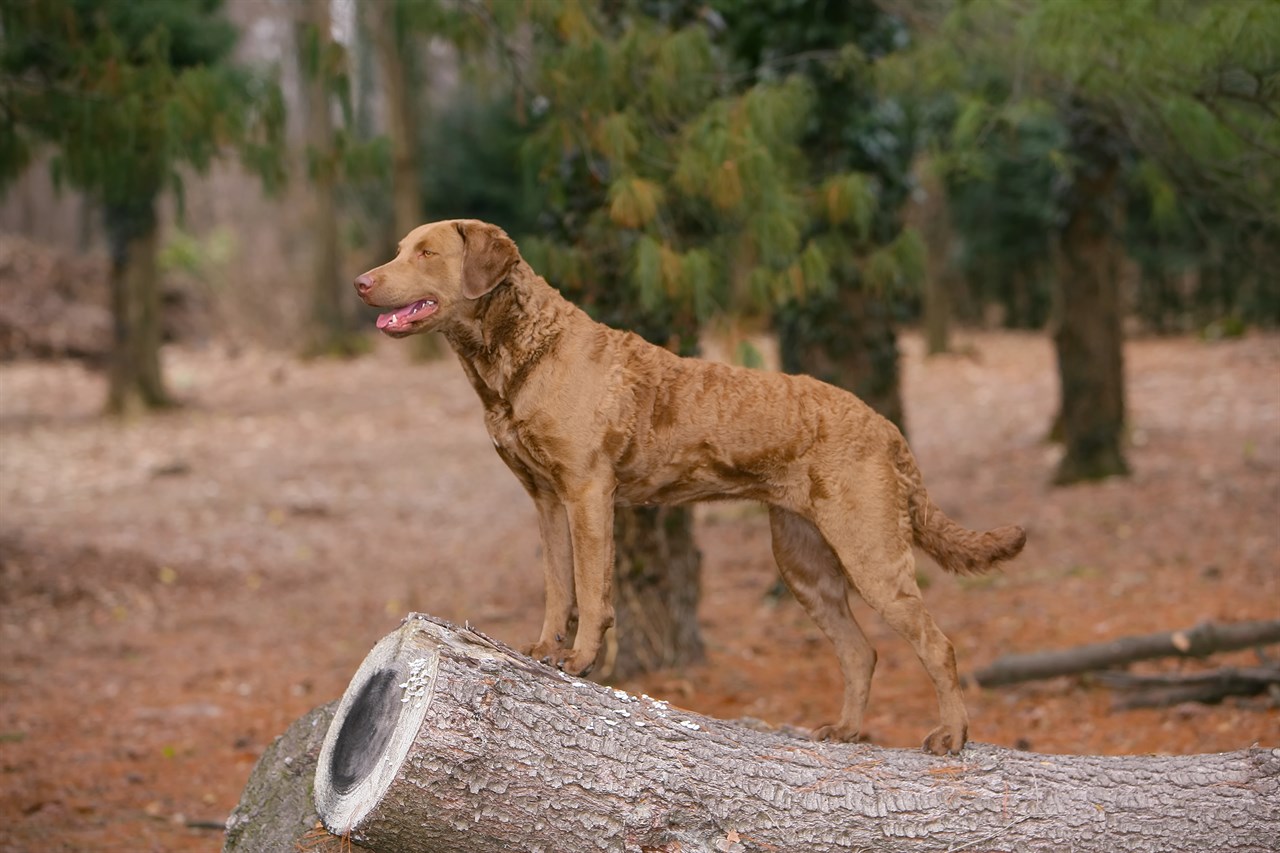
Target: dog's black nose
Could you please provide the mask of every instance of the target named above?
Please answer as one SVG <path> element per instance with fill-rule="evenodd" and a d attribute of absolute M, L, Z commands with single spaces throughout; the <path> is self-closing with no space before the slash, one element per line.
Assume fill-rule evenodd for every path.
<path fill-rule="evenodd" d="M 365 295 L 373 288 L 375 283 L 368 273 L 364 273 L 354 280 L 354 285 L 360 295 Z"/>

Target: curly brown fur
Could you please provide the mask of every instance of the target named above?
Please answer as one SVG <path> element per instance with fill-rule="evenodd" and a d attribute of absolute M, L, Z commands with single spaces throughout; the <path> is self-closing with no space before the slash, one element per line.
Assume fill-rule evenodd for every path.
<path fill-rule="evenodd" d="M 1006 527 L 983 533 L 971 532 L 947 518 L 930 500 L 901 432 L 854 395 L 813 379 L 678 357 L 631 334 L 600 325 L 567 301 L 529 267 L 510 238 L 495 226 L 468 219 L 421 225 L 403 239 L 395 259 L 358 277 L 356 287 L 367 304 L 386 309 L 377 325 L 393 337 L 438 330 L 448 339 L 485 408 L 485 423 L 497 451 L 532 496 L 543 541 L 546 606 L 541 634 L 529 653 L 579 675 L 591 669 L 612 618 L 613 507 L 730 498 L 756 499 L 769 505 L 775 557 L 786 582 L 834 645 L 846 685 L 841 720 L 817 730 L 820 737 L 852 741 L 859 733 L 876 655 L 849 611 L 848 595 L 856 591 L 910 643 L 936 686 L 942 723 L 925 741 L 925 749 L 941 755 L 964 747 L 968 725 L 951 645 L 925 610 L 917 583 L 912 545 L 915 541 L 951 572 L 980 572 L 1019 553 L 1026 539 L 1020 528 Z M 580 622 L 572 648 L 562 647 L 575 601 Z"/>

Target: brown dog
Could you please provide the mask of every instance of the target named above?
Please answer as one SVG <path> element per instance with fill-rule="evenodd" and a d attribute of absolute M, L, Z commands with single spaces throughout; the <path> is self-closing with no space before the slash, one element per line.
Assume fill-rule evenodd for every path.
<path fill-rule="evenodd" d="M 403 239 L 395 259 L 360 276 L 354 284 L 366 304 L 385 309 L 376 326 L 395 338 L 432 330 L 444 333 L 484 404 L 486 425 L 498 452 L 531 494 L 537 510 L 544 554 L 546 608 L 542 632 L 529 654 L 580 675 L 593 666 L 604 632 L 612 623 L 613 507 L 724 498 L 756 499 L 769 504 L 774 556 L 787 584 L 834 645 L 846 685 L 841 720 L 815 732 L 820 739 L 854 740 L 859 734 L 876 655 L 852 616 L 846 596 L 855 589 L 914 649 L 936 687 L 942 723 L 923 743 L 932 754 L 957 753 L 967 740 L 967 720 L 951 645 L 924 608 L 915 575 L 913 540 L 953 573 L 980 572 L 1019 553 L 1026 539 L 1019 526 L 974 533 L 952 522 L 929 500 L 915 462 L 899 430 L 851 394 L 811 378 L 745 369 L 677 356 L 636 336 L 600 325 L 564 299 L 524 262 L 514 242 L 499 228 L 472 219 L 423 224 Z M 562 648 L 576 594 L 579 624 L 572 650 Z"/>

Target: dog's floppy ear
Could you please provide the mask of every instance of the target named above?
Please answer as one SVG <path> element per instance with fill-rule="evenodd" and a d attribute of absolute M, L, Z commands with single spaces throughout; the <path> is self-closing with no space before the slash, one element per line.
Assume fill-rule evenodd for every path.
<path fill-rule="evenodd" d="M 501 228 L 484 222 L 464 220 L 454 223 L 464 243 L 462 270 L 462 293 L 466 298 L 476 299 L 491 291 L 500 284 L 520 259 L 517 246 Z"/>

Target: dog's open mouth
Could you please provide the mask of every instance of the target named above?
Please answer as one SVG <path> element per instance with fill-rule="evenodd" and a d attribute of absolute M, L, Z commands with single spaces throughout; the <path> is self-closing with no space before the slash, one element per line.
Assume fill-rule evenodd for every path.
<path fill-rule="evenodd" d="M 438 307 L 437 301 L 433 299 L 422 299 L 391 312 L 380 314 L 376 323 L 377 328 L 381 330 L 391 330 L 400 328 L 416 321 L 422 320 L 434 313 Z"/>

